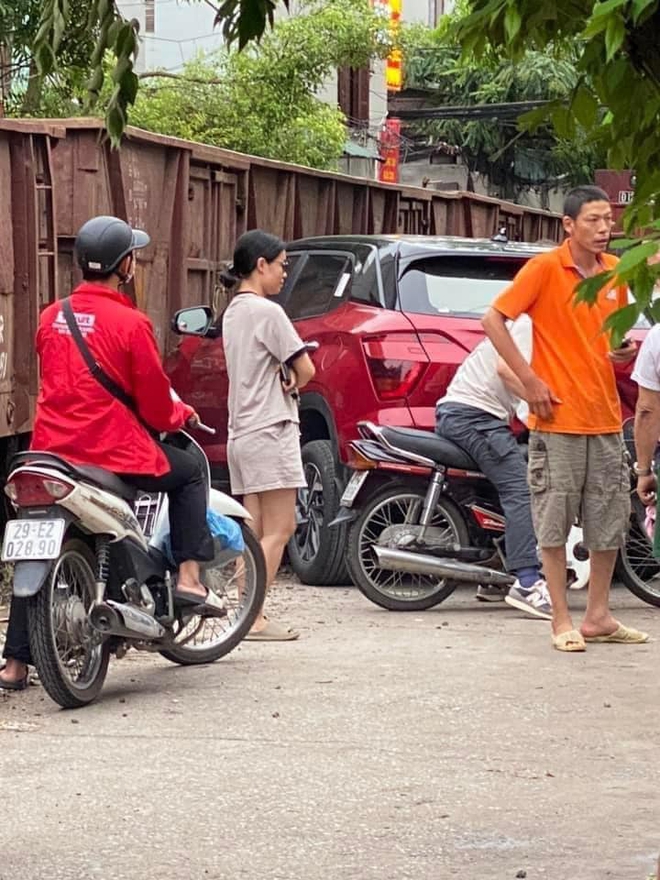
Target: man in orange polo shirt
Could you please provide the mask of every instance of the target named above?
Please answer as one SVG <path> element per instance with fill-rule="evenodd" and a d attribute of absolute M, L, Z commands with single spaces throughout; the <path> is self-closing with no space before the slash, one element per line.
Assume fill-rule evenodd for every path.
<path fill-rule="evenodd" d="M 617 622 L 609 610 L 609 590 L 618 550 L 625 539 L 630 509 L 630 481 L 621 432 L 622 418 L 612 362 L 624 363 L 635 357 L 636 347 L 631 341 L 613 351 L 603 325 L 608 316 L 627 303 L 626 287 L 604 286 L 593 306 L 575 302 L 574 293 L 580 280 L 616 266 L 616 258 L 606 253 L 614 220 L 607 194 L 595 186 L 582 186 L 571 191 L 565 199 L 563 223 L 568 238 L 558 249 L 536 256 L 523 267 L 509 287 L 495 301 L 483 319 L 483 327 L 501 356 L 522 383 L 530 409 L 529 478 L 534 523 L 553 609 L 552 643 L 560 651 L 585 651 L 585 641 L 639 643 L 649 640 L 647 635 Z M 574 627 L 567 604 L 565 542 L 579 514 L 592 561 L 587 608 L 580 630 Z M 525 313 L 531 317 L 533 326 L 533 357 L 528 365 L 507 329 L 506 321 Z"/>

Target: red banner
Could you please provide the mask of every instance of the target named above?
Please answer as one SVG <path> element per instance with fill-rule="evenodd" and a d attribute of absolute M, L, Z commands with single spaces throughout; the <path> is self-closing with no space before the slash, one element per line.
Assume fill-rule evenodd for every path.
<path fill-rule="evenodd" d="M 380 135 L 380 158 L 378 179 L 382 182 L 397 184 L 399 180 L 400 144 L 401 136 L 401 123 L 399 119 L 387 119 Z"/>

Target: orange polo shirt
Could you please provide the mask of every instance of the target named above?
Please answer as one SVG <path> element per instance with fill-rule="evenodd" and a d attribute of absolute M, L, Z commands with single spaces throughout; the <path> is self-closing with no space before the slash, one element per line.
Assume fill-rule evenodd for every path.
<path fill-rule="evenodd" d="M 620 432 L 622 425 L 621 409 L 613 367 L 607 355 L 611 348 L 609 334 L 603 331 L 603 323 L 609 315 L 628 302 L 626 288 L 609 285 L 601 290 L 594 306 L 574 302 L 575 287 L 583 277 L 574 262 L 567 239 L 558 249 L 535 256 L 521 269 L 511 284 L 492 304 L 495 309 L 511 320 L 526 312 L 531 317 L 533 324 L 533 341 L 532 368 L 562 403 L 555 405 L 552 420 L 547 420 L 531 415 L 528 423 L 532 430 L 572 434 L 606 434 Z M 613 255 L 603 254 L 601 259 L 605 269 L 612 269 L 618 261 Z"/>

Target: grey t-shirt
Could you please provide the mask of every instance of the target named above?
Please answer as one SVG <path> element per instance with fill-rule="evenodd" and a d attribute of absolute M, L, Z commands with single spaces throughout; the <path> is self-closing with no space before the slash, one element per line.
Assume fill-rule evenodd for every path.
<path fill-rule="evenodd" d="M 229 440 L 284 421 L 299 422 L 298 408 L 294 399 L 282 389 L 279 366 L 304 348 L 304 344 L 281 306 L 267 298 L 246 292 L 235 295 L 224 313 L 222 323 L 222 337 L 229 383 Z"/>

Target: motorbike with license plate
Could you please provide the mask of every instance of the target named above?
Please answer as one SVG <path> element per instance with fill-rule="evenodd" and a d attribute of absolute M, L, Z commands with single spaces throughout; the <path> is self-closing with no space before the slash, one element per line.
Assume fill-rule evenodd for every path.
<path fill-rule="evenodd" d="M 443 602 L 461 583 L 511 585 L 514 579 L 505 570 L 504 542 L 505 520 L 495 488 L 465 451 L 449 440 L 428 432 L 361 422 L 358 427 L 361 438 L 349 444 L 349 463 L 353 473 L 342 496 L 340 510 L 334 522 L 349 522 L 347 562 L 354 583 L 369 600 L 389 610 L 422 610 Z M 631 468 L 631 516 L 624 546 L 619 553 L 616 572 L 619 579 L 637 598 L 660 608 L 660 561 L 654 558 L 651 539 L 645 526 L 645 510 L 635 491 L 635 479 Z M 582 540 L 582 530 L 577 522 L 571 531 L 566 547 L 568 587 L 579 590 L 587 586 L 590 572 L 589 553 Z M 635 458 L 632 418 L 625 423 L 623 433 L 630 464 Z"/>
<path fill-rule="evenodd" d="M 28 599 L 27 613 L 31 653 L 40 679 L 49 696 L 63 708 L 86 706 L 99 695 L 105 679 L 111 654 L 121 658 L 129 648 L 159 653 L 177 665 L 210 664 L 233 650 L 248 633 L 266 596 L 266 569 L 260 543 L 249 527 L 249 512 L 235 500 L 211 487 L 209 463 L 201 446 L 184 430 L 164 436 L 162 441 L 186 450 L 200 460 L 206 478 L 208 519 L 220 528 L 214 529 L 215 558 L 201 567 L 204 584 L 225 602 L 226 617 L 203 617 L 195 612 L 196 606 L 175 604 L 176 566 L 169 560 L 168 496 L 137 491 L 114 474 L 99 468 L 74 464 L 48 452 L 30 451 L 14 456 L 5 489 L 17 516 L 6 524 L 1 559 L 14 565 L 13 596 Z M 206 309 L 186 309 L 174 316 L 179 333 L 200 333 L 209 321 Z M 215 434 L 214 430 L 198 422 L 194 428 Z"/>

